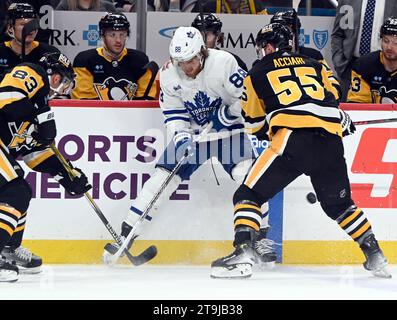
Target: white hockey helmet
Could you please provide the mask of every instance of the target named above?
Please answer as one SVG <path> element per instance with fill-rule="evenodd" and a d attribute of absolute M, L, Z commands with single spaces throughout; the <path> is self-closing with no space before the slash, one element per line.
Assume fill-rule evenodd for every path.
<path fill-rule="evenodd" d="M 199 30 L 193 27 L 179 27 L 175 32 L 170 44 L 169 49 L 170 56 L 172 61 L 179 62 L 183 62 L 188 61 L 195 57 L 200 55 L 202 48 L 205 48 L 205 44 L 202 36 Z"/>

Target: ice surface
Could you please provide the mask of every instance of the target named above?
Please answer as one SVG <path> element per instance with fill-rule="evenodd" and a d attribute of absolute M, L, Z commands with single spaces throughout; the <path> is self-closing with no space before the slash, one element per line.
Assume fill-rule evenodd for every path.
<path fill-rule="evenodd" d="M 0 300 L 9 299 L 16 300 L 27 299 L 108 299 L 155 300 L 171 299 L 176 300 L 196 300 L 200 299 L 211 300 L 229 300 L 306 299 L 397 299 L 397 266 L 389 266 L 389 271 L 394 275 L 394 279 L 382 279 L 374 277 L 360 266 L 300 266 L 277 265 L 274 270 L 256 272 L 251 278 L 238 280 L 211 279 L 209 266 L 144 266 L 136 267 L 123 265 L 110 268 L 103 265 L 44 265 L 42 274 L 36 275 L 21 275 L 19 280 L 14 283 L 0 283 Z"/>

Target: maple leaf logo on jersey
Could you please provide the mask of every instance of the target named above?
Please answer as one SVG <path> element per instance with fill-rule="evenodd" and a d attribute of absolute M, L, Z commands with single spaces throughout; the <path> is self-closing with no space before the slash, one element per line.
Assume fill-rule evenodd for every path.
<path fill-rule="evenodd" d="M 197 124 L 202 125 L 206 124 L 209 120 L 209 115 L 213 109 L 220 107 L 222 103 L 222 99 L 219 97 L 211 102 L 210 98 L 204 91 L 200 91 L 195 94 L 194 98 L 194 102 L 189 101 L 185 101 L 184 104 L 185 108 L 187 109 L 194 120 Z"/>
<path fill-rule="evenodd" d="M 137 84 L 132 82 L 125 79 L 116 80 L 112 77 L 108 77 L 110 78 L 105 79 L 103 83 L 99 84 L 100 83 L 94 83 L 94 88 L 100 100 L 132 100 L 135 96 L 138 86 Z"/>
<path fill-rule="evenodd" d="M 8 124 L 12 137 L 11 141 L 7 147 L 10 149 L 15 149 L 17 152 L 23 148 L 27 148 L 25 149 L 30 150 L 36 146 L 37 142 L 31 137 L 31 133 L 35 130 L 34 125 L 29 122 L 23 122 L 18 128 L 16 122 L 12 122 Z"/>

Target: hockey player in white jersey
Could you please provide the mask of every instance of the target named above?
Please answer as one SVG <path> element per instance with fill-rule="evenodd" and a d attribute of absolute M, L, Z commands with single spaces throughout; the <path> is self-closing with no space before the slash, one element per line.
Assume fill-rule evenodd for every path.
<path fill-rule="evenodd" d="M 179 27 L 175 32 L 169 47 L 171 60 L 160 69 L 160 104 L 168 132 L 173 138 L 156 165 L 156 168 L 150 179 L 146 182 L 137 198 L 133 202 L 129 212 L 122 224 L 121 237 L 125 239 L 138 219 L 142 214 L 172 170 L 184 155 L 188 154 L 189 158 L 181 167 L 163 192 L 156 204 L 157 208 L 162 199 L 168 199 L 182 181 L 188 179 L 204 162 L 212 157 L 216 157 L 230 177 L 238 183 L 242 181 L 252 164 L 255 154 L 248 136 L 244 132 L 244 127 L 241 109 L 240 99 L 243 89 L 243 81 L 247 73 L 238 66 L 236 59 L 229 53 L 224 51 L 206 48 L 200 31 L 193 27 Z M 277 257 L 269 245 L 272 241 L 265 238 L 265 234 L 258 238 L 258 247 L 257 262 L 273 264 Z M 105 245 L 104 258 L 105 262 L 109 261 L 109 255 L 114 254 L 119 248 L 117 243 Z M 213 128 L 198 144 L 194 137 L 201 133 L 210 122 Z M 142 229 L 143 222 L 133 235 L 139 235 Z M 154 215 L 152 211 L 145 219 L 150 221 Z"/>

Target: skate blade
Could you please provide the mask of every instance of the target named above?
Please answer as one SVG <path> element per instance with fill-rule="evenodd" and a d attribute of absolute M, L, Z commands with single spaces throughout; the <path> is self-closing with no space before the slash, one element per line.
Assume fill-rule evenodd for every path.
<path fill-rule="evenodd" d="M 252 268 L 251 264 L 239 264 L 232 267 L 234 268 L 229 269 L 225 267 L 212 267 L 211 269 L 211 273 L 210 277 L 212 278 L 221 279 L 237 279 L 248 278 L 252 276 Z"/>
<path fill-rule="evenodd" d="M 36 267 L 32 268 L 27 268 L 17 265 L 19 269 L 19 273 L 22 274 L 38 274 L 42 272 L 42 270 L 41 266 Z"/>
<path fill-rule="evenodd" d="M 389 279 L 393 277 L 392 276 L 390 272 L 384 267 L 385 268 L 382 268 L 377 270 L 371 271 L 374 276 L 377 277 L 381 278 L 385 278 Z"/>
<path fill-rule="evenodd" d="M 18 274 L 15 272 L 11 272 L 13 271 L 8 272 L 2 271 L 0 277 L 0 282 L 16 282 L 18 279 Z"/>

